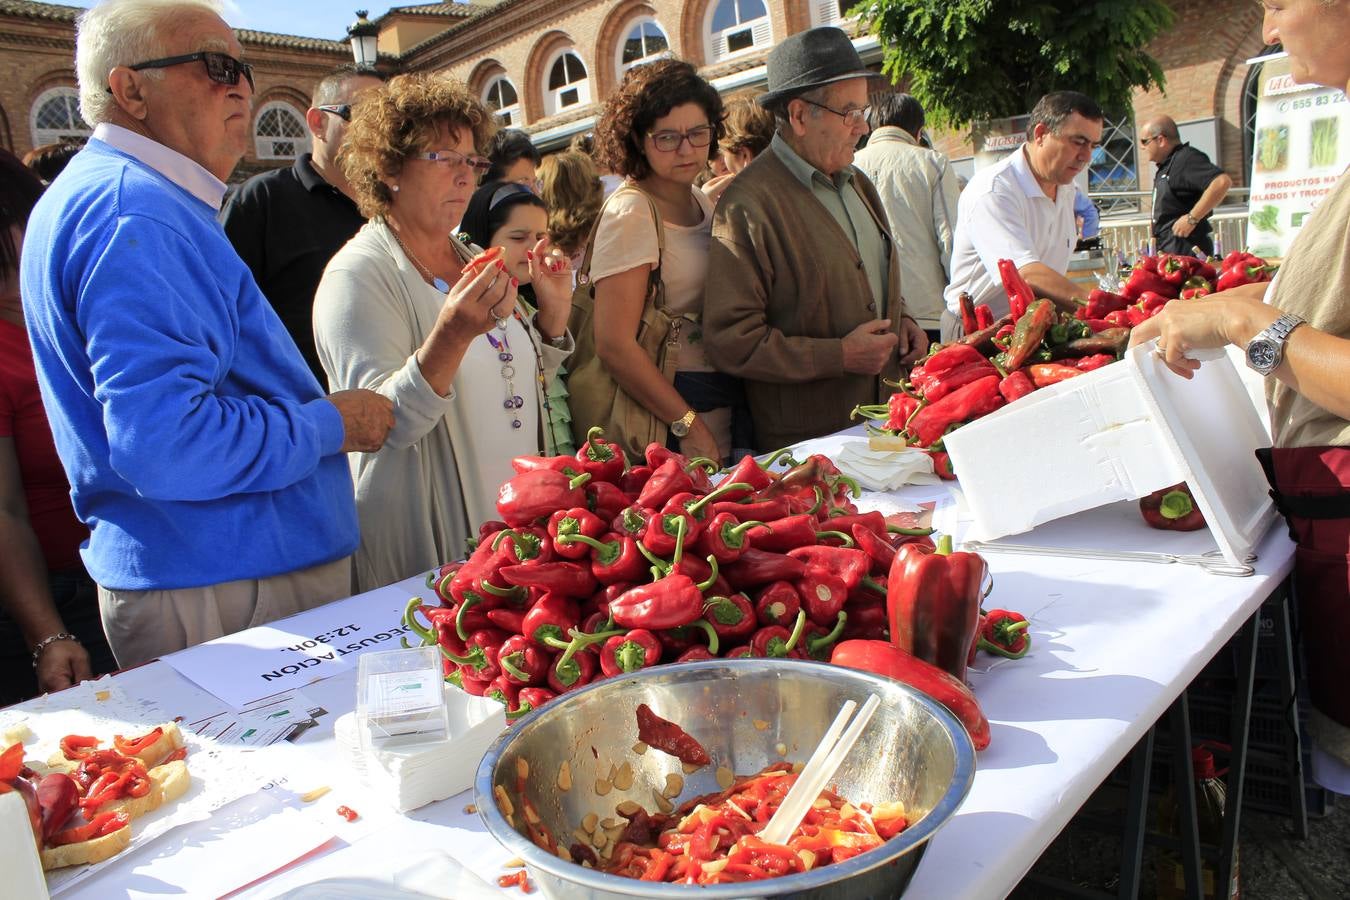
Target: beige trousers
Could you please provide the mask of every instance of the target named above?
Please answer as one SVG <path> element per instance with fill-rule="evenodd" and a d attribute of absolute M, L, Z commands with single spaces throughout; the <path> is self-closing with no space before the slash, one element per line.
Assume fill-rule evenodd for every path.
<path fill-rule="evenodd" d="M 290 616 L 352 595 L 352 560 L 350 556 L 332 562 L 259 580 L 241 580 L 195 588 L 137 591 L 115 591 L 98 587 L 100 613 L 105 633 L 119 667 L 126 668 L 205 641 Z"/>

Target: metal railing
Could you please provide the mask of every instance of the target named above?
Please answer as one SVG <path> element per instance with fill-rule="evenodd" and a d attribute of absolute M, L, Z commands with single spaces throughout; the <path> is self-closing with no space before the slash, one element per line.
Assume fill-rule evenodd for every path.
<path fill-rule="evenodd" d="M 1100 222 L 1102 246 L 1112 248 L 1118 248 L 1131 258 L 1140 247 L 1147 245 L 1151 235 L 1151 219 L 1144 210 L 1152 195 L 1148 191 L 1128 191 L 1109 191 L 1093 192 L 1088 196 L 1095 201 L 1135 201 L 1139 203 L 1138 210 L 1124 213 L 1104 213 Z M 1247 235 L 1248 209 L 1245 201 L 1251 190 L 1247 187 L 1235 187 L 1229 190 L 1225 206 L 1221 206 L 1209 217 L 1213 232 L 1225 250 L 1237 249 L 1246 246 Z"/>

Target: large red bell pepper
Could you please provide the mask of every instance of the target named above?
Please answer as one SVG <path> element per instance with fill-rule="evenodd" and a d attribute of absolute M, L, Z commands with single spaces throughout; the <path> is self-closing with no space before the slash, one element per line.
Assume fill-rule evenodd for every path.
<path fill-rule="evenodd" d="M 1139 504 L 1142 516 L 1149 526 L 1162 530 L 1185 531 L 1194 531 L 1205 527 L 1205 520 L 1185 482 L 1162 489 L 1140 499 Z"/>
<path fill-rule="evenodd" d="M 959 680 L 965 677 L 968 651 L 977 627 L 983 582 L 987 573 L 987 564 L 977 553 L 953 552 L 950 535 L 943 535 L 935 553 L 929 553 L 910 544 L 899 548 L 887 581 L 887 607 L 892 639 L 898 647 L 949 672 Z"/>
<path fill-rule="evenodd" d="M 583 474 L 570 478 L 561 472 L 545 469 L 536 469 L 519 474 L 503 484 L 498 493 L 497 508 L 503 519 L 512 527 L 525 526 L 560 509 L 585 506 L 585 495 L 582 487 L 592 476 Z"/>
<path fill-rule="evenodd" d="M 971 738 L 976 751 L 989 746 L 991 736 L 989 724 L 972 692 L 963 682 L 944 670 L 923 661 L 889 642 L 874 640 L 849 640 L 836 645 L 830 657 L 830 663 L 874 673 L 908 684 L 942 704 L 962 722 Z M 963 657 L 968 651 L 968 646 L 962 649 Z"/>
<path fill-rule="evenodd" d="M 592 475 L 593 481 L 618 484 L 626 468 L 626 457 L 618 444 L 604 439 L 602 427 L 596 426 L 589 429 L 586 442 L 579 448 L 575 456 L 582 470 Z"/>
<path fill-rule="evenodd" d="M 1021 318 L 1036 299 L 1034 291 L 1021 275 L 1015 263 L 1009 259 L 999 259 L 998 268 L 1005 292 L 1009 299 L 1010 311 L 1015 320 Z"/>

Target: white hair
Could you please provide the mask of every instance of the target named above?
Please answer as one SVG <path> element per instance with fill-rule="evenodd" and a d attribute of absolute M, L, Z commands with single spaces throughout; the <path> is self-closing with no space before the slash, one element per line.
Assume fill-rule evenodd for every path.
<path fill-rule="evenodd" d="M 219 0 L 105 0 L 79 16 L 76 27 L 76 66 L 82 116 L 87 123 L 95 125 L 109 120 L 116 106 L 114 98 L 107 90 L 109 73 L 116 67 L 129 65 L 167 55 L 167 33 L 174 20 L 183 13 L 222 13 L 223 5 Z M 160 70 L 144 70 L 149 77 L 163 77 Z"/>

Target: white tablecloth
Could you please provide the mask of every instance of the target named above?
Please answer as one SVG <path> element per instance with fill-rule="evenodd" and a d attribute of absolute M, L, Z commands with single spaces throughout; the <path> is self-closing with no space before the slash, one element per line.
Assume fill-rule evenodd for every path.
<path fill-rule="evenodd" d="M 992 661 L 982 654 L 970 679 L 992 726 L 992 745 L 980 754 L 972 791 L 956 816 L 934 838 L 906 896 L 920 898 L 997 898 L 1008 894 L 1084 802 L 1202 668 L 1290 572 L 1293 548 L 1282 527 L 1275 527 L 1261 544 L 1254 577 L 1236 578 L 1208 574 L 1195 567 L 997 554 L 986 557 L 997 582 L 987 605 L 1018 609 L 1032 619 L 1033 651 L 1021 661 Z M 492 883 L 508 854 L 484 832 L 476 815 L 465 813 L 468 793 L 400 817 L 354 783 L 333 742 L 332 720 L 354 706 L 354 677 L 346 673 L 303 687 L 304 695 L 330 712 L 298 741 L 249 752 L 250 760 L 272 782 L 270 789 L 246 797 L 202 822 L 187 825 L 112 864 L 61 896 L 76 897 L 219 896 L 321 846 L 311 858 L 261 882 L 243 895 L 269 897 L 319 879 L 348 875 L 409 884 L 409 869 L 426 871 L 446 852 Z M 113 679 L 132 694 L 150 695 L 188 720 L 216 711 L 219 704 L 161 662 Z M 335 627 L 350 617 L 351 604 L 403 606 L 411 595 L 424 592 L 419 578 L 327 606 Z M 334 790 L 320 801 L 305 804 L 296 796 L 322 784 Z M 333 811 L 340 802 L 358 810 L 362 820 L 348 824 Z M 1100 534 L 1097 543 L 1109 548 L 1116 536 Z M 42 715 L 31 717 L 40 737 Z"/>

